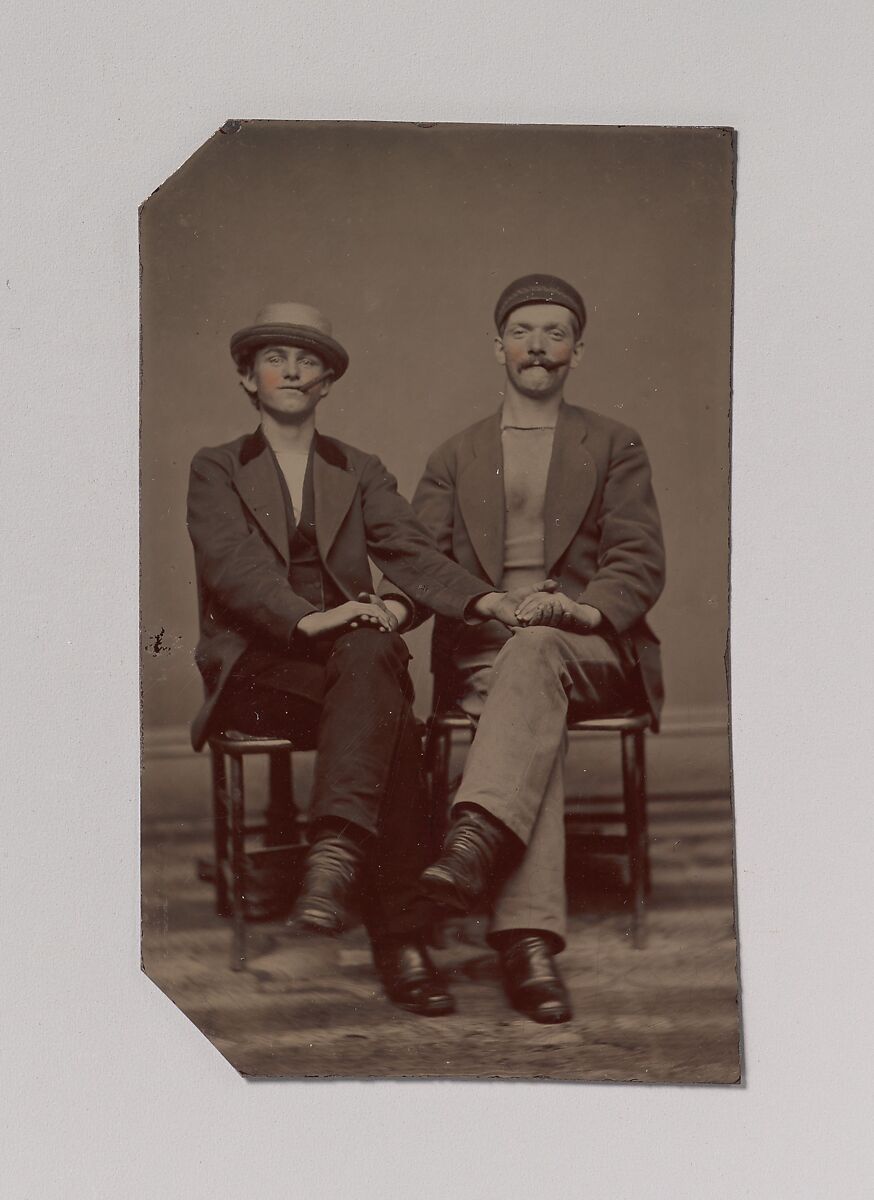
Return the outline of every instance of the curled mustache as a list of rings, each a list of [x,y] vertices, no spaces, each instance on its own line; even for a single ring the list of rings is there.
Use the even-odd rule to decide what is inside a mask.
[[[522,365],[522,369],[539,366],[549,371],[553,371],[560,365],[552,360],[544,358],[534,358],[528,360]]]

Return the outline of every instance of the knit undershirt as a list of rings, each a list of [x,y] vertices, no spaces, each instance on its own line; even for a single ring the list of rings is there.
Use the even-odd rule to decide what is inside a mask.
[[[501,587],[507,589],[539,582],[545,569],[544,516],[546,486],[555,432],[555,427],[519,427],[504,425],[502,432],[504,495],[505,513],[504,568]]]

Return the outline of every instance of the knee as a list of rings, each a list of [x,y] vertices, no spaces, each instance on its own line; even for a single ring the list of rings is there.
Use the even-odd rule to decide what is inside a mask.
[[[383,667],[394,668],[406,666],[409,659],[409,653],[405,641],[399,634],[382,632],[375,629],[360,628],[345,632],[335,640],[332,658],[347,666],[353,666],[357,669],[366,670],[379,669]]]
[[[547,626],[534,626],[518,629],[502,648],[496,660],[496,667],[503,663],[525,663],[529,666],[552,670],[561,663],[561,635],[559,631]]]

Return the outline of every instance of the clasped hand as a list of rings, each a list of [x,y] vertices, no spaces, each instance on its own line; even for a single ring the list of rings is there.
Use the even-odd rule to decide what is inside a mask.
[[[581,631],[592,630],[599,624],[602,618],[600,611],[589,605],[580,604],[571,600],[557,590],[558,585],[554,580],[548,579],[533,587],[518,588],[505,593],[491,593],[477,601],[476,610],[481,615],[499,620],[510,629],[539,625],[543,625]]]
[[[356,601],[348,601],[336,607],[323,612],[312,612],[301,618],[296,628],[303,637],[313,638],[330,633],[335,633],[344,628],[355,629],[362,627],[374,628],[380,632],[395,633],[399,627],[399,612],[393,611],[394,603],[390,600],[384,602],[377,595],[361,592]]]
[[[480,597],[474,606],[474,612],[482,618],[498,620],[510,629],[542,625],[585,631],[594,629],[601,622],[601,613],[595,608],[572,601],[557,590],[558,584],[553,580],[547,579],[532,587],[520,587],[507,592],[493,592]],[[374,594],[360,593],[358,598],[326,611],[308,613],[298,622],[297,629],[303,637],[314,638],[343,629],[373,628],[381,632],[396,633],[407,616],[406,607],[390,599],[384,601]]]

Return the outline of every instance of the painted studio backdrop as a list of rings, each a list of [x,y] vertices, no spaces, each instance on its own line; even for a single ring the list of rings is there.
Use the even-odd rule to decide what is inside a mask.
[[[647,738],[654,880],[650,941],[638,963],[652,991],[631,1011],[649,1014],[614,1054],[591,1051],[592,1007],[583,1005],[585,1032],[566,1026],[554,1077],[729,1081],[738,1075],[727,693],[729,441],[734,149],[730,131],[713,129],[372,125],[229,122],[158,188],[141,210],[142,308],[141,447],[144,959],[149,973],[242,1071],[272,1074],[543,1074],[527,1029],[497,1031],[484,1009],[469,1005],[481,1023],[480,1052],[461,1061],[442,1044],[431,1063],[421,1038],[462,1039],[458,1024],[436,1031],[410,1020],[408,1056],[402,1048],[407,1026],[391,1013],[393,1058],[380,1058],[378,1024],[346,1015],[337,997],[345,955],[363,995],[370,996],[366,953],[353,941],[335,950],[335,965],[274,971],[275,986],[293,1007],[305,994],[335,1015],[320,1024],[316,1051],[304,1008],[286,1022],[227,967],[227,923],[215,916],[209,884],[197,879],[197,858],[210,853],[210,761],[190,750],[187,728],[201,701],[203,687],[192,657],[198,630],[193,555],[184,520],[188,469],[193,453],[256,428],[257,415],[240,387],[227,344],[267,301],[298,300],[322,309],[351,358],[348,372],[319,407],[320,430],[380,456],[409,498],[434,447],[500,406],[504,375],[493,354],[495,300],[508,281],[536,270],[561,275],[580,289],[588,309],[584,357],[567,382],[565,398],[636,427],[648,450],[667,548],[667,586],[648,619],[662,642],[666,695],[662,734]],[[612,743],[571,752],[569,786],[583,795],[614,795],[620,786]],[[409,636],[418,714],[428,715],[430,622]],[[631,953],[608,905],[596,938],[620,964]],[[694,961],[707,978],[711,1007],[695,1011]],[[264,950],[266,975],[283,954],[278,935]],[[648,1019],[661,1011],[671,1030],[659,1040]],[[583,905],[580,936],[591,937],[595,919]],[[680,962],[689,968],[689,997],[670,1000],[685,978]],[[684,942],[672,924],[681,908],[686,915]],[[590,981],[593,1005],[613,1005]],[[305,798],[309,767],[301,762],[299,793]],[[692,935],[692,913],[712,922]]]

